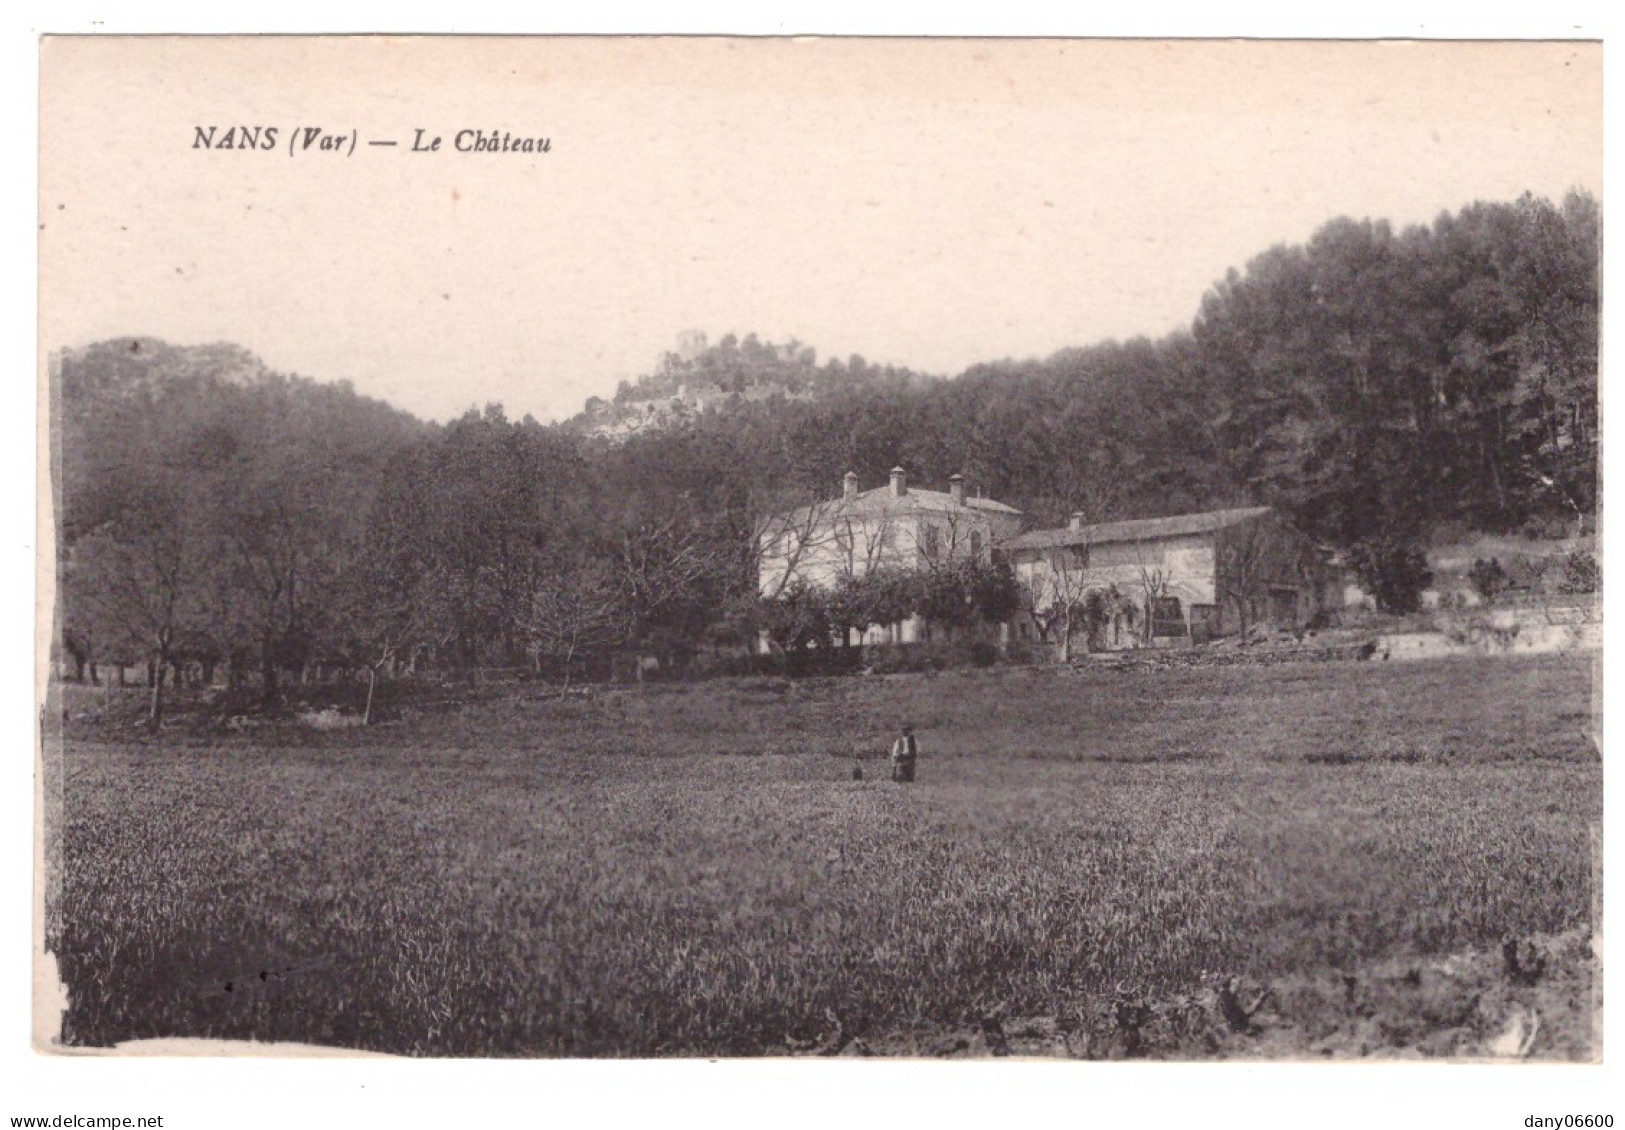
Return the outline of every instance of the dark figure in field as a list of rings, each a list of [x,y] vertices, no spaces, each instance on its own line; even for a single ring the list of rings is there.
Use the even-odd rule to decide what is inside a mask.
[[[904,726],[900,736],[891,748],[892,778],[895,782],[914,782],[918,748],[912,726]]]

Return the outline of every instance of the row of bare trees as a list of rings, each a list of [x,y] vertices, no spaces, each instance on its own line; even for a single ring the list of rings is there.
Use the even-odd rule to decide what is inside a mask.
[[[1041,526],[1083,509],[1093,521],[1265,502],[1346,557],[1386,608],[1404,609],[1421,589],[1426,538],[1443,521],[1474,529],[1582,532],[1596,510],[1599,206],[1578,192],[1562,200],[1479,204],[1401,232],[1379,221],[1333,220],[1301,247],[1276,247],[1214,285],[1188,333],[1064,350],[1045,360],[976,365],[952,381],[876,370],[857,359],[817,370],[807,349],[725,341],[691,362],[709,383],[753,394],[615,444],[488,410],[436,428],[337,385],[278,375],[232,345],[180,348],[129,337],[63,353],[53,360],[51,414],[63,648],[79,666],[147,664],[159,719],[165,673],[189,667],[259,684],[270,701],[287,675],[324,662],[380,674],[402,665],[526,662],[567,672],[618,647],[678,655],[697,641],[743,647],[802,569],[782,569],[758,591],[758,568],[784,515],[795,515],[788,550],[859,577],[885,572],[886,545],[861,526],[816,533],[813,505],[850,469],[876,482],[896,463],[931,481],[960,471]],[[1076,601],[1038,601],[1067,621]]]
[[[714,506],[715,497],[681,489],[569,434],[489,408],[435,429],[348,390],[270,373],[239,350],[171,348],[158,341],[128,339],[59,355],[53,361],[53,453],[58,502],[59,640],[82,678],[98,679],[100,668],[146,667],[152,727],[163,721],[166,687],[183,672],[257,689],[268,707],[281,701],[285,679],[319,668],[349,672],[368,683],[368,711],[379,678],[427,664],[474,673],[483,665],[527,665],[566,676],[617,648],[645,648],[669,654],[704,636],[732,599],[754,594],[748,507]]]
[[[61,640],[91,679],[98,665],[147,666],[153,726],[162,721],[166,681],[186,669],[239,686],[253,682],[268,707],[277,705],[285,678],[320,666],[364,677],[369,717],[378,680],[427,665],[451,671],[522,665],[566,681],[626,651],[680,664],[700,646],[749,650],[763,637],[780,650],[834,643],[868,627],[922,617],[953,632],[976,623],[1004,623],[1022,609],[1069,651],[1075,625],[1110,614],[1101,596],[1077,590],[1083,574],[1063,564],[1045,582],[1055,591],[1021,591],[1008,568],[993,562],[990,530],[965,508],[936,513],[925,530],[897,528],[886,506],[849,506],[829,485],[787,483],[781,469],[742,460],[739,442],[725,432],[689,427],[615,446],[488,408],[439,427],[425,426],[347,389],[270,374],[236,351],[176,350],[151,341],[124,341],[59,356],[53,377],[63,586]],[[1152,568],[1140,578],[1145,600],[1161,595],[1166,577]]]
[[[776,592],[761,593],[762,556],[777,545],[792,567],[833,553],[851,575],[884,573],[885,537],[831,522],[827,488],[788,485],[747,462],[730,439],[692,429],[615,446],[486,407],[440,427],[424,425],[348,389],[277,375],[230,347],[184,349],[129,338],[58,355],[52,373],[61,590],[59,640],[82,678],[97,679],[102,668],[146,667],[151,726],[161,725],[167,687],[183,673],[258,692],[268,709],[282,701],[286,680],[323,668],[364,680],[369,717],[379,680],[429,667],[474,676],[483,666],[526,667],[567,681],[587,670],[604,672],[617,655],[657,655],[662,666],[680,665],[700,647],[749,649],[779,609]],[[846,623],[883,613],[848,585],[836,616]],[[944,561],[960,551],[952,527],[943,542]]]
[[[250,356],[229,346],[181,350],[147,339],[126,339],[56,356],[52,370],[53,475],[57,489],[60,640],[80,668],[146,666],[151,689],[150,722],[156,727],[163,717],[165,681],[192,667],[209,679],[222,664],[234,683],[255,672],[274,698],[281,672],[309,661],[318,634],[331,622],[358,545],[353,500],[367,498],[387,452],[416,431],[416,423],[339,385],[321,385],[269,373]]]

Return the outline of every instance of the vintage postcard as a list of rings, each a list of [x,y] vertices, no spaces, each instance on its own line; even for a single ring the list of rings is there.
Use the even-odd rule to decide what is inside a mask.
[[[354,1053],[439,1058],[883,1057],[1194,1061],[1601,1060],[1598,434],[1603,52],[1597,42],[55,36],[41,43],[39,218],[41,525],[38,1050],[56,1053]]]

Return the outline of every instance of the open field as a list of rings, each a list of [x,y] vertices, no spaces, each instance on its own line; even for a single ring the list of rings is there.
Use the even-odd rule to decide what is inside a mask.
[[[1125,673],[1028,669],[787,684],[756,680],[618,691],[592,702],[516,696],[362,732],[282,728],[249,736],[93,742],[75,722],[47,768],[48,813],[57,827],[48,932],[71,996],[64,1036],[75,1045],[182,1036],[297,1040],[422,1055],[776,1054],[861,1048],[906,1053],[1058,1049],[1088,1055],[1464,1054],[1486,1050],[1523,1016],[1544,1017],[1525,1052],[1587,1055],[1593,825],[1601,821],[1601,768],[1590,733],[1591,660],[1538,657]],[[895,787],[876,758],[901,720],[919,727],[921,782]],[[1502,961],[1505,940],[1522,943],[1521,962]]]

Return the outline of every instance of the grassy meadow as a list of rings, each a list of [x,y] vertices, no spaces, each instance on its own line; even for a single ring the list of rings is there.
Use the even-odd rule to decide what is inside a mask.
[[[1362,976],[1374,992],[1436,961],[1589,935],[1593,890],[1592,826],[1601,820],[1601,764],[1591,740],[1591,659],[1557,656],[1127,672],[1027,668],[792,683],[749,679],[619,690],[590,701],[522,693],[362,731],[279,727],[249,735],[108,738],[73,719],[47,756],[48,938],[69,993],[63,1040],[79,1046],[179,1036],[301,1041],[418,1055],[760,1055],[854,1047],[930,1055],[959,1032],[987,1033],[999,1018],[1043,1018],[1075,1054],[1244,1054],[1259,1034],[1214,993],[1223,981],[1251,988],[1259,1025],[1290,1022],[1296,1040],[1362,1025],[1376,1053],[1418,1045],[1440,1026],[1484,1036],[1499,1018],[1419,1003],[1402,1023],[1385,1024],[1353,985]],[[922,752],[918,784],[890,784],[881,756],[900,721],[916,725]]]

